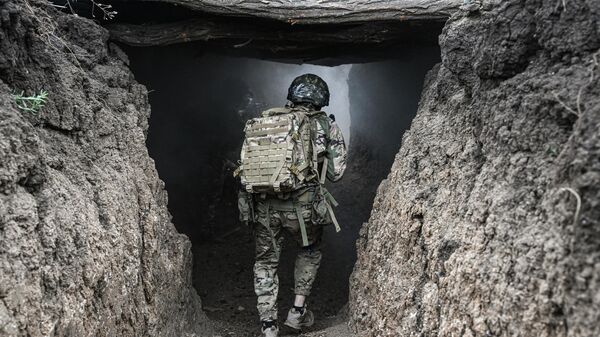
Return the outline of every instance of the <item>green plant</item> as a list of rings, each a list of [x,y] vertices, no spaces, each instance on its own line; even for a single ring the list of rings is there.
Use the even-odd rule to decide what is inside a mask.
[[[41,90],[39,94],[31,96],[24,96],[24,91],[19,94],[14,94],[13,97],[18,108],[24,111],[27,111],[36,114],[43,107],[46,102],[48,94],[45,90]]]

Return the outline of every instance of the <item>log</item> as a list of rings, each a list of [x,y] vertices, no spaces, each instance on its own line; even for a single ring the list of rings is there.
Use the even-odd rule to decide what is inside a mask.
[[[305,0],[301,1],[293,0],[141,0],[158,2],[183,6],[196,11],[219,15],[242,17],[256,17],[281,21],[293,24],[333,24],[378,21],[445,20],[462,4],[464,0]]]
[[[112,40],[136,47],[163,46],[180,43],[196,43],[199,50],[215,47],[221,52],[233,56],[251,57],[291,63],[310,63],[326,65],[336,65],[346,63],[357,63],[379,59],[404,58],[404,46],[430,46],[437,45],[438,35],[442,32],[443,22],[382,22],[359,24],[303,26],[291,26],[284,23],[256,19],[250,22],[239,19],[234,20],[218,18],[204,18],[161,24],[146,24],[142,25],[124,24],[114,24],[106,26],[110,33]]]
[[[111,32],[111,39],[134,46],[158,46],[197,41],[216,41],[220,40],[239,41],[232,46],[253,48],[264,43],[270,43],[271,47],[284,48],[293,45],[302,44],[306,46],[350,44],[378,44],[388,41],[414,39],[432,29],[438,34],[441,24],[430,23],[426,24],[389,22],[368,23],[356,25],[324,26],[314,27],[307,26],[299,27],[277,24],[262,21],[253,23],[238,21],[202,18],[161,24],[147,24],[143,25],[125,24],[112,24],[105,27]]]

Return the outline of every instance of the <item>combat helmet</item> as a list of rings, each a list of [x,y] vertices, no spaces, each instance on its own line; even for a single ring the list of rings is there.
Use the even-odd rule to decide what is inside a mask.
[[[326,82],[317,75],[308,73],[309,74],[304,74],[297,77],[293,80],[288,90],[288,94],[287,99],[293,103],[312,103],[315,107],[320,108],[329,104],[329,90]]]

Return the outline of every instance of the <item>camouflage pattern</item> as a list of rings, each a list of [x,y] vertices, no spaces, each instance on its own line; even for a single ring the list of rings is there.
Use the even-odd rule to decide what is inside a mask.
[[[306,154],[307,145],[298,140],[310,137],[310,128],[306,127],[307,115],[299,110],[295,110],[287,108],[274,108],[263,112],[263,117],[251,119],[247,123],[244,130],[245,136],[240,155],[241,162],[240,171],[241,184],[251,193],[259,193],[263,192],[270,193],[289,192],[301,188],[305,183],[306,172],[310,170],[312,158]]]
[[[274,193],[294,191],[307,185],[317,184],[316,175],[321,173],[321,163],[328,157],[327,178],[332,181],[336,181],[341,178],[346,167],[347,153],[342,133],[337,123],[321,111],[316,111],[311,107],[300,105],[296,106],[270,109],[263,112],[263,117],[249,120],[244,130],[246,134],[240,154],[241,164],[239,171],[241,183],[249,193]]]
[[[288,94],[287,99],[292,102],[297,104],[300,103],[309,103],[319,108],[329,105],[329,100],[330,96],[327,84],[322,78],[314,74],[305,74],[295,78],[292,82],[288,90]]]
[[[345,143],[342,132],[340,128],[335,121],[328,117],[324,112],[312,118],[315,122],[315,133],[314,147],[318,155],[320,164],[325,156],[328,158],[327,178],[333,182],[338,181],[343,175],[346,168],[347,158],[347,152]]]
[[[329,128],[329,139],[326,156],[328,157],[327,177],[330,181],[335,182],[341,179],[345,171],[347,163],[347,151],[342,132],[336,122],[330,119]]]
[[[275,196],[267,196],[263,199],[257,200],[256,205],[257,219],[254,230],[256,245],[255,251],[256,257],[254,268],[254,284],[255,292],[258,298],[257,306],[261,321],[277,320],[277,301],[279,280],[277,274],[278,265],[283,242],[282,230],[287,230],[301,247],[302,243],[299,222],[291,200],[302,200],[296,203],[299,208],[305,223],[309,245],[300,249],[296,259],[294,275],[295,283],[295,294],[309,296],[321,261],[321,253],[320,246],[323,229],[322,225],[313,222],[313,197],[315,193],[315,188],[309,188],[291,196],[289,200],[282,200]]]
[[[279,285],[277,271],[283,242],[282,231],[286,230],[294,237],[300,248],[295,265],[295,294],[308,296],[315,280],[322,256],[320,248],[323,226],[330,224],[332,220],[326,206],[326,201],[322,193],[318,180],[308,180],[306,185],[297,191],[273,194],[261,194],[240,192],[240,219],[253,224],[256,243],[254,273],[254,286],[258,301],[257,306],[261,321],[277,320],[277,300]],[[310,118],[313,138],[308,141],[312,143],[311,152],[317,152],[315,158],[321,167],[324,157],[328,157],[327,178],[332,181],[340,180],[345,171],[347,154],[344,140],[340,129],[337,124],[322,111],[316,111],[310,107],[299,105],[292,108],[305,112]],[[305,223],[308,245],[303,248],[299,221],[294,207],[298,207]]]

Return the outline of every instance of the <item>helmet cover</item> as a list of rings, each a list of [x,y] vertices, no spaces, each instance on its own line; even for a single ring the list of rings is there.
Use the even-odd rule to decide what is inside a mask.
[[[287,99],[294,103],[310,103],[319,108],[329,104],[329,90],[326,82],[318,76],[314,74],[305,74],[295,78],[292,82],[288,90],[288,94]]]

